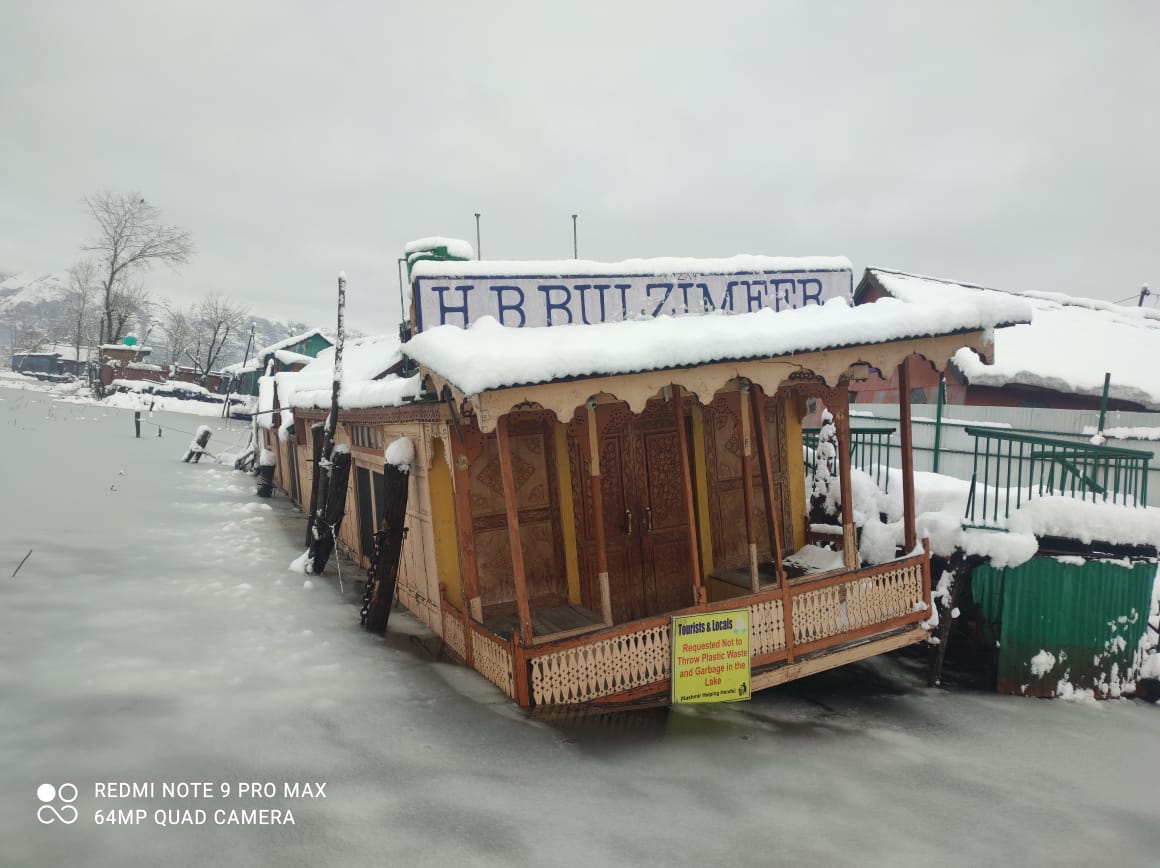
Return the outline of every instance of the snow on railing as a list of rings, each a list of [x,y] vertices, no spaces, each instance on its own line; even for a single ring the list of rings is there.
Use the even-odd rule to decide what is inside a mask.
[[[975,438],[971,486],[965,517],[965,524],[981,527],[1001,527],[1013,512],[1033,496],[1060,495],[1127,506],[1147,506],[1149,464],[1153,452],[1080,443],[981,426],[967,426],[964,431]]]

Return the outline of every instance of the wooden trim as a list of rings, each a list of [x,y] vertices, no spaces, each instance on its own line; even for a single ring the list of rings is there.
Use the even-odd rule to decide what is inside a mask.
[[[599,624],[593,624],[574,628],[543,636],[533,638],[532,645],[534,647],[585,634],[604,629],[605,625]]]
[[[611,626],[613,622],[610,595],[609,575],[604,522],[600,466],[600,440],[597,423],[595,401],[586,406],[587,435],[589,450],[590,472],[590,480],[597,567],[602,619],[605,625]]]
[[[875,634],[879,634],[920,622],[924,620],[928,613],[924,612],[913,612],[890,620],[879,622],[851,631],[842,632],[829,637],[798,645],[797,650],[800,655],[804,656],[813,652],[822,651],[834,646],[861,639]]]
[[[741,444],[742,489],[747,548],[747,558],[751,592],[756,593],[760,590],[760,579],[758,568],[754,506],[752,486],[752,431],[751,406],[749,398],[750,386],[743,383],[739,390],[739,413]]]
[[[899,395],[899,421],[903,492],[904,549],[908,554],[916,547],[914,472],[910,389],[910,380],[908,359],[903,359],[897,368]]]
[[[514,480],[509,429],[510,415],[506,414],[498,420],[497,431],[498,450],[505,504],[510,547],[521,639],[524,644],[531,645],[533,633],[523,557],[521,535],[519,525],[517,501],[518,493]],[[525,693],[527,677],[525,672],[523,678]]]
[[[706,593],[701,572],[700,555],[693,494],[692,475],[689,458],[689,449],[686,436],[684,407],[681,386],[673,384],[671,388],[671,399],[675,414],[679,459],[681,466],[689,541],[689,556],[694,588],[694,602],[703,606],[706,600]]]
[[[511,643],[512,655],[512,669],[515,698],[519,705],[524,708],[529,708],[531,704],[530,682],[525,645],[531,643],[523,642],[514,630]],[[504,424],[504,420],[500,419],[501,429]]]
[[[845,649],[754,675],[751,681],[751,686],[754,691],[763,689],[870,657],[922,641],[929,635],[920,626],[879,640],[859,644],[851,648]]]

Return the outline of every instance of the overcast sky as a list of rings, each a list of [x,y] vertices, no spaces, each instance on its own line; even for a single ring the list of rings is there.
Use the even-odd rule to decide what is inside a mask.
[[[1012,289],[1052,290],[1116,300],[1160,283],[1160,3],[896,3],[454,2],[114,2],[3,0],[0,14],[0,271],[64,272],[92,231],[79,198],[100,189],[138,191],[194,236],[199,254],[181,272],[155,271],[147,282],[157,293],[187,300],[216,289],[234,295],[267,317],[332,324],[335,274],[343,268],[349,277],[349,319],[362,331],[393,331],[397,320],[396,260],[406,240],[436,234],[475,240],[474,212],[480,211],[483,258],[564,258],[572,255],[572,213],[578,213],[580,256],[605,260],[658,255],[847,255],[857,271],[874,264]]]

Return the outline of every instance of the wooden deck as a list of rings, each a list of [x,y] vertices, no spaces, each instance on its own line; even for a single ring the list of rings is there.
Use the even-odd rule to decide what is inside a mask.
[[[565,633],[572,633],[604,626],[599,615],[582,606],[568,604],[532,610],[533,637],[540,638]],[[511,638],[513,630],[519,630],[519,619],[517,613],[486,619],[484,625],[487,629],[506,640]]]

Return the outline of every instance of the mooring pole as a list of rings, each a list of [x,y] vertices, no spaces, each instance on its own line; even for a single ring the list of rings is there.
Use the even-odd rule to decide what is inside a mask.
[[[341,270],[338,277],[337,330],[330,410],[322,434],[322,452],[315,470],[316,477],[325,472],[325,489],[320,482],[317,489],[318,505],[312,512],[309,545],[309,571],[314,574],[321,574],[335,546],[338,525],[344,515],[348,473],[351,465],[349,450],[342,452],[340,457],[334,457],[334,440],[338,422],[340,392],[343,376],[342,359],[345,337],[344,316],[347,275]]]
[[[141,433],[141,411],[135,411],[134,416],[135,432],[136,438],[140,439]]]
[[[946,392],[945,374],[940,374],[938,389],[935,426],[933,449],[933,459],[932,472],[939,473],[939,468],[942,421]]]
[[[1105,378],[1101,400],[1098,427],[1098,433],[1102,435],[1105,425],[1106,414],[1109,396],[1110,380],[1110,372],[1105,372]]]

